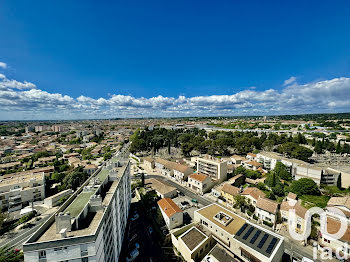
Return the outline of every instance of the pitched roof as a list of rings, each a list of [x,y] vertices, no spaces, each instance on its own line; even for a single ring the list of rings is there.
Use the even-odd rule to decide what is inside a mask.
[[[145,157],[143,160],[145,161],[152,162],[154,161],[153,158],[148,156],[149,157]]]
[[[257,207],[261,209],[269,212],[270,213],[275,214],[277,211],[278,207],[278,203],[272,200],[265,198],[259,198],[257,201]]]
[[[326,220],[327,222],[327,232],[331,234],[334,234],[338,232],[341,226],[341,225],[340,221],[329,217],[328,216]],[[340,239],[343,241],[348,242],[350,242],[350,227],[348,224],[346,232],[344,234]]]
[[[229,194],[233,196],[239,195],[240,191],[240,189],[236,187],[229,184],[224,184],[224,185],[221,190],[224,192]]]
[[[343,197],[331,197],[327,204],[327,206],[343,206],[349,209],[350,209],[350,196],[347,196]]]
[[[297,199],[297,195],[295,193],[289,192],[287,196],[287,198],[289,198],[295,200]]]
[[[151,183],[152,188],[159,193],[163,195],[176,190],[176,188],[172,186],[165,182],[158,180],[159,179],[149,178],[151,179],[146,179],[145,184]]]
[[[165,160],[165,159],[158,158],[154,161],[161,164],[166,168],[172,170],[176,170],[182,173],[186,172],[189,168],[190,169],[189,167],[172,161]]]
[[[307,211],[307,209],[302,206],[298,203],[297,203],[293,206],[289,205],[289,202],[284,200],[281,204],[280,209],[284,211],[289,211],[289,209],[295,209],[295,211],[296,215],[302,218],[305,218],[305,215]]]
[[[259,197],[264,197],[266,196],[264,192],[255,187],[249,187],[243,190],[242,195],[248,195],[252,196],[256,201],[257,199],[258,201]]]
[[[168,198],[163,198],[157,202],[159,206],[163,211],[169,218],[175,214],[178,213],[182,212],[182,211],[176,204],[172,199]]]
[[[254,157],[256,157],[256,154],[252,153],[248,153],[247,155]]]
[[[262,164],[256,161],[250,161],[245,164],[247,164],[257,167],[259,167],[264,166]]]
[[[198,173],[193,173],[195,174],[191,174],[189,177],[195,180],[202,182],[206,179],[208,178],[208,176],[204,174],[200,173],[196,174]]]

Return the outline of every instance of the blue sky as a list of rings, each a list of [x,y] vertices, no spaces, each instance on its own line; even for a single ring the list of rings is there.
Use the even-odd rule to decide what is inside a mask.
[[[137,1],[31,1],[4,0],[1,5],[0,12],[0,63],[0,119],[43,119],[158,116],[275,114],[317,112],[350,112],[350,18],[350,2],[346,1]]]

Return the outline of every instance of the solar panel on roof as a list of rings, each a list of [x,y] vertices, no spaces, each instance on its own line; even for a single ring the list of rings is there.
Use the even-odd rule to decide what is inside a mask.
[[[263,246],[267,239],[269,235],[266,233],[265,234],[259,243],[257,247],[260,248]]]
[[[243,237],[244,240],[246,240],[252,232],[254,229],[255,228],[251,226],[244,236]]]
[[[270,254],[271,254],[271,253],[273,249],[276,244],[277,240],[276,238],[273,238],[270,243],[267,249],[266,250],[267,253]]]
[[[261,234],[261,230],[258,230],[254,235],[250,241],[251,244],[254,244],[256,240],[259,236]]]
[[[249,224],[244,224],[239,230],[236,235],[239,236],[241,235],[244,230],[245,230],[248,225]]]

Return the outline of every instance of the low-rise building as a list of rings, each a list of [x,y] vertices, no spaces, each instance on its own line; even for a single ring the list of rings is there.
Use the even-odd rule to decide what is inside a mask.
[[[200,174],[195,173],[195,174],[190,175],[188,179],[188,185],[190,188],[198,193],[204,194],[205,193],[210,190],[213,184],[211,178],[208,176],[204,174],[198,173]]]
[[[235,257],[238,261],[269,261],[280,262],[284,253],[284,238],[277,234],[264,228],[254,224],[223,207],[216,204],[213,204],[194,211],[194,222],[199,224],[197,227],[207,236],[211,236]]]
[[[97,169],[97,166],[93,164],[89,164],[85,166],[83,170],[83,172],[88,174],[90,175],[94,173]]]
[[[251,203],[255,208],[258,200],[258,199],[266,196],[264,192],[255,187],[249,187],[244,189],[241,195],[247,198],[250,203]]]
[[[291,201],[287,199],[283,201],[282,202],[280,206],[280,207],[282,223],[287,227],[291,224],[295,224],[296,226],[295,232],[302,234],[305,232],[306,226],[306,220],[305,214],[306,216],[307,209],[302,206],[295,200],[296,201]],[[295,217],[293,214],[294,210],[295,212]],[[288,211],[292,210],[292,212]]]
[[[238,195],[240,194],[240,189],[227,183],[225,184],[224,184],[221,190],[221,196],[225,199],[227,204],[232,207],[233,206],[235,202],[234,198]]]
[[[172,198],[177,196],[177,191],[175,187],[171,186],[165,182],[161,181],[157,179],[152,178],[150,179],[146,179],[145,183],[147,184],[145,185],[150,185],[156,192],[159,197],[166,198]]]
[[[151,157],[145,157],[143,160],[143,162],[146,168],[151,169],[151,170],[154,169],[155,165],[154,159]]]
[[[163,216],[164,220],[166,224],[169,229],[170,230],[180,226],[183,224],[183,212],[176,204],[172,199],[168,198],[162,198],[157,202]]]
[[[264,222],[264,221],[272,224],[273,226],[276,222],[276,219],[278,211],[278,203],[272,200],[262,197],[260,197],[257,202],[256,206],[255,213],[258,218],[258,219],[260,222]]]

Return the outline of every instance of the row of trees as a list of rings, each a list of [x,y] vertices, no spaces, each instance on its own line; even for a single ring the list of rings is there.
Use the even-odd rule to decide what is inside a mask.
[[[294,137],[284,134],[280,135],[272,133],[268,135],[265,133],[259,136],[257,132],[234,132],[218,131],[207,134],[205,130],[193,129],[185,129],[169,130],[162,128],[158,128],[153,130],[137,130],[131,137],[132,144],[130,149],[133,153],[141,151],[157,151],[161,148],[168,148],[170,153],[170,147],[180,147],[185,156],[189,156],[193,150],[202,153],[207,153],[213,155],[229,155],[233,153],[242,154],[246,154],[255,150],[262,150],[271,151],[276,150],[282,153],[302,160],[306,160],[312,155],[313,151],[303,145],[309,143],[301,133]]]

